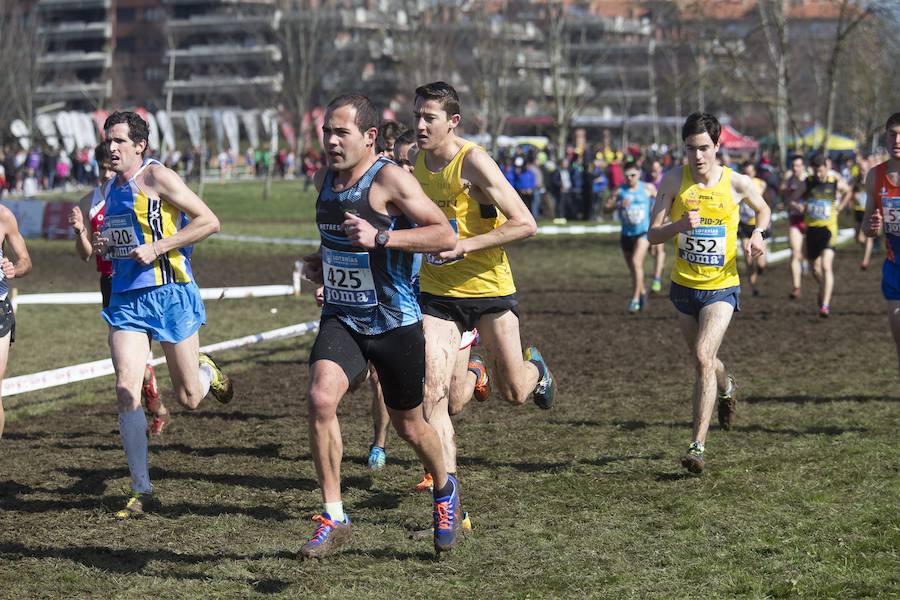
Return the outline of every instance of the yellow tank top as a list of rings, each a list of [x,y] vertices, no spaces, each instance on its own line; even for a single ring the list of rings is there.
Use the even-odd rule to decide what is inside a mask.
[[[822,182],[813,177],[807,178],[807,194],[805,200],[805,222],[808,227],[821,227],[830,229],[833,236],[837,237],[837,208],[838,204],[837,189],[837,178],[831,174]]]
[[[420,290],[431,295],[458,298],[479,298],[505,296],[516,292],[507,255],[502,246],[467,253],[463,258],[445,262],[432,255],[425,255],[420,272]],[[440,207],[460,239],[464,239],[489,232],[502,224],[507,219],[492,205],[482,205],[470,196],[461,179],[462,166],[465,155],[477,145],[467,142],[440,172],[431,172],[425,164],[425,151],[418,154],[414,170],[414,175],[427,195]]]
[[[700,209],[701,226],[676,235],[676,255],[672,275],[672,281],[686,287],[702,290],[715,290],[740,285],[736,261],[737,231],[739,220],[739,203],[733,199],[731,184],[732,170],[724,166],[720,181],[711,188],[704,188],[693,182],[689,167],[684,166],[680,190],[673,201],[671,216],[673,222],[681,219],[687,210]]]

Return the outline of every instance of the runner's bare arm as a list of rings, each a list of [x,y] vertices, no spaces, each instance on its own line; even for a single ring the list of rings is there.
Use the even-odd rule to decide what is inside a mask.
[[[93,192],[90,192],[80,199],[78,206],[73,207],[68,217],[68,222],[72,226],[75,233],[75,248],[76,252],[84,261],[88,261],[91,257],[93,253],[91,238],[90,222],[85,220],[85,215],[89,215],[89,211]]]
[[[837,192],[841,195],[841,199],[838,205],[837,210],[838,213],[842,212],[850,203],[853,197],[853,191],[851,186],[842,178],[839,178],[837,184]]]
[[[865,184],[867,195],[866,207],[863,219],[863,229],[866,235],[873,238],[878,236],[881,231],[883,224],[883,217],[880,211],[876,209],[876,198],[875,169],[873,168],[867,172]]]
[[[149,265],[161,255],[169,251],[196,243],[219,231],[220,227],[219,220],[211,210],[183,181],[173,170],[160,165],[155,165],[147,169],[144,181],[147,188],[189,216],[190,222],[183,228],[172,235],[157,241],[140,245],[132,251],[131,257],[145,265]]]
[[[301,272],[302,276],[308,280],[319,284],[323,283],[322,250],[321,244],[316,252],[303,257],[303,266]]]
[[[771,219],[771,210],[769,206],[750,177],[735,172],[732,176],[732,186],[736,194],[739,198],[753,209],[756,215],[756,228],[761,229],[768,229]]]
[[[666,242],[677,234],[699,225],[699,213],[695,211],[689,211],[680,219],[673,223],[670,219],[670,214],[673,202],[680,186],[682,169],[672,169],[664,176],[656,196],[651,219],[651,226],[648,232],[648,241],[652,244],[660,244]]]
[[[437,253],[455,248],[457,243],[456,237],[445,216],[438,206],[428,198],[414,177],[404,169],[390,163],[379,170],[369,194],[369,199],[373,209],[393,214],[402,213],[417,227],[390,231],[386,248],[409,252],[424,252]],[[347,213],[344,223],[344,230],[349,240],[355,244],[367,249],[376,248],[375,237],[378,231],[373,225],[355,215]]]
[[[28,274],[32,268],[32,263],[23,237],[19,231],[17,221],[13,213],[7,207],[0,207],[0,222],[5,233],[5,240],[15,257],[15,261],[11,261],[5,256],[2,261],[2,270],[6,279],[20,278]]]
[[[802,201],[807,192],[807,186],[805,181],[802,181],[798,187],[792,192],[788,200],[789,207],[796,211],[801,213],[804,212],[804,206]]]

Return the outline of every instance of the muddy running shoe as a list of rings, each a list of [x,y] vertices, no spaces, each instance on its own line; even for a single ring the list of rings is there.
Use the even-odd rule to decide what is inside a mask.
[[[463,511],[463,517],[460,523],[460,534],[464,536],[471,534],[473,529],[472,521],[467,511]],[[430,528],[415,530],[409,534],[409,538],[415,540],[422,540],[433,537],[434,527],[428,527]]]
[[[628,305],[628,312],[631,314],[635,314],[639,312],[641,308],[639,300],[631,300]]]
[[[149,434],[156,436],[161,435],[162,432],[166,425],[168,425],[170,421],[170,415],[167,413],[160,415],[155,415],[149,426]]]
[[[698,442],[694,442],[690,446],[686,454],[681,459],[681,465],[691,473],[696,474],[702,474],[704,467],[704,446]]]
[[[640,295],[639,300],[639,307],[641,311],[645,310],[646,305],[647,301],[647,296],[646,292],[645,292]]]
[[[367,462],[369,469],[374,471],[384,468],[386,461],[386,453],[384,448],[372,445],[370,449]]]
[[[433,519],[434,525],[434,547],[437,554],[451,550],[457,543],[461,526],[459,497],[458,492],[458,483],[452,475],[447,476],[452,489],[449,495],[434,499]]]
[[[662,287],[660,278],[653,278],[650,289],[652,290],[650,291],[654,293],[658,293],[660,292]]]
[[[422,480],[413,487],[414,491],[433,491],[433,478],[431,474],[426,472]]]
[[[801,296],[801,289],[799,288],[793,288],[789,295],[789,299],[791,300],[795,300],[800,298]]]
[[[154,415],[158,415],[160,410],[159,397],[159,393],[155,371],[151,365],[146,365],[145,376],[142,386],[141,392],[142,398],[148,411]]]
[[[820,308],[818,314],[820,318],[827,318],[831,315],[830,309],[828,305],[823,304]]]
[[[332,520],[328,512],[311,517],[318,524],[311,537],[300,549],[300,554],[305,558],[312,558],[319,559],[333,553],[341,547],[349,544],[352,536],[352,527],[349,517],[345,515],[345,521]]]
[[[728,375],[727,391],[718,393],[718,418],[720,426],[723,430],[730,431],[734,426],[736,419],[736,394],[735,389],[736,387],[733,375]]]
[[[152,493],[143,493],[133,492],[126,504],[124,508],[115,513],[115,517],[120,520],[132,519],[142,517],[146,514],[159,509],[159,503],[154,497]]]
[[[529,361],[537,367],[539,374],[539,380],[533,392],[533,399],[539,408],[547,410],[553,407],[555,394],[555,380],[549,368],[543,358],[541,354],[535,346],[531,346],[525,350],[524,359]]]
[[[483,402],[487,400],[490,394],[490,380],[488,371],[483,358],[479,355],[473,355],[468,364],[468,370],[472,372],[476,377],[476,381],[473,394],[474,398],[479,402]]]
[[[232,400],[233,396],[233,387],[231,382],[227,375],[220,369],[212,357],[206,354],[201,353],[199,356],[199,361],[201,365],[206,365],[213,371],[213,378],[210,385],[210,390],[215,398],[221,403],[226,404]]]

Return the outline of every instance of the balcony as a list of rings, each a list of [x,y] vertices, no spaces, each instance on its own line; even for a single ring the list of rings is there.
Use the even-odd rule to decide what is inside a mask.
[[[176,35],[199,33],[215,33],[239,31],[275,31],[279,26],[281,15],[280,11],[276,11],[271,15],[262,15],[242,16],[238,17],[234,15],[201,15],[193,16],[187,19],[174,19],[167,22],[167,30]]]
[[[173,5],[187,5],[208,6],[239,5],[275,5],[275,0],[162,0],[162,4]]]
[[[112,26],[109,22],[67,22],[42,26],[38,28],[38,34],[56,41],[91,39],[110,39],[112,35]]]
[[[75,69],[94,68],[103,69],[111,67],[112,61],[112,54],[109,52],[98,51],[94,52],[76,52],[66,52],[48,53],[41,56],[38,60],[41,67],[51,69]]]
[[[164,85],[164,93],[171,91],[175,94],[209,94],[243,92],[258,90],[276,93],[280,92],[282,88],[283,78],[281,74],[267,76],[245,77],[232,76],[214,77],[195,77],[188,80],[169,80]]]
[[[81,100],[88,99],[93,100],[98,99],[109,98],[112,94],[112,83],[110,79],[102,82],[70,82],[49,84],[40,86],[35,90],[36,99],[41,102],[67,100]]]
[[[47,11],[89,9],[109,9],[111,6],[111,0],[38,0],[37,4],[37,8],[42,11]]]
[[[165,62],[173,58],[178,65],[191,64],[207,64],[214,63],[218,64],[251,62],[252,61],[268,61],[277,62],[281,60],[281,51],[278,46],[270,44],[247,47],[236,45],[215,45],[195,46],[184,49],[167,50],[165,54]]]

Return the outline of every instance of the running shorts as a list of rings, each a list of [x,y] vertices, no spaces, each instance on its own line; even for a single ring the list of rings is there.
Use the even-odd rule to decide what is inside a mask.
[[[419,296],[419,302],[422,313],[443,320],[455,321],[465,332],[474,329],[481,317],[487,314],[500,313],[510,310],[518,317],[518,302],[515,295],[481,298],[453,298],[428,294],[423,292]]]
[[[11,304],[8,299],[0,300],[0,339],[10,333],[10,343],[15,342],[15,315]]]
[[[160,342],[177,343],[193,335],[206,321],[205,309],[197,286],[193,281],[184,283],[174,283],[111,294],[110,305],[102,310],[103,319],[114,329],[147,333],[155,340]]]
[[[813,227],[809,226],[806,231],[806,256],[807,260],[812,261],[816,260],[826,249],[833,248],[832,241],[832,233],[830,229],[826,227]]]
[[[638,240],[641,239],[647,239],[647,232],[640,234],[631,236],[625,235],[620,235],[620,246],[623,252],[629,253],[633,252]]]
[[[701,310],[705,307],[716,302],[726,302],[734,307],[735,312],[740,311],[740,286],[733,286],[717,290],[700,290],[691,288],[672,282],[670,288],[669,297],[676,309],[681,313],[698,318]]]
[[[890,260],[885,260],[882,269],[882,285],[881,283],[882,292],[886,300],[893,301],[900,301],[900,265]]]

